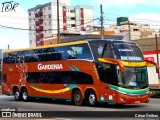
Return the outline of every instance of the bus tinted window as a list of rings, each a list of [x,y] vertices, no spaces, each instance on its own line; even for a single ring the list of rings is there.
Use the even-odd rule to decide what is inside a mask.
[[[112,50],[111,49],[109,45],[110,44],[106,44],[105,49],[104,47],[103,58],[113,58]]]
[[[42,84],[44,83],[48,84],[46,83],[53,84],[93,84],[93,80],[91,75],[81,72],[73,71],[58,71],[54,72],[31,72],[27,73],[28,77],[27,75],[27,82],[32,83],[38,83]]]
[[[79,45],[74,45],[64,46],[48,48],[43,48],[31,50],[17,51],[18,52],[5,53],[3,57],[3,62],[6,63],[10,64],[11,63],[21,63],[22,61],[25,62],[34,62],[51,61],[61,60],[74,59],[92,59],[92,55],[90,50],[88,44],[77,44]]]
[[[116,53],[118,59],[130,61],[143,61],[143,56],[140,50],[136,44],[135,43],[123,42],[113,42],[113,45],[115,49],[115,53]]]
[[[90,50],[88,44],[81,44],[77,45],[72,45],[68,46],[58,47],[54,48],[57,50],[55,51],[61,51],[62,55],[62,59],[64,60],[71,59],[92,59],[92,55]]]
[[[98,58],[102,58],[100,57],[107,58],[113,58],[113,56],[111,48],[109,44],[110,43],[105,42],[101,42],[97,41],[95,42],[90,42],[90,44],[95,60],[96,61],[98,61]]]
[[[104,42],[91,42],[90,44],[92,51],[93,54],[96,61],[99,59],[97,58],[101,58],[103,53],[103,49],[104,49],[106,43]]]

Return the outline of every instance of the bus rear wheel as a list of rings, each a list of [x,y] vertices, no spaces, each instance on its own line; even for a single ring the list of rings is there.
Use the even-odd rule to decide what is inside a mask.
[[[15,88],[13,93],[14,95],[15,101],[20,101],[21,99],[21,95],[17,87],[16,90]]]
[[[97,102],[97,98],[95,92],[94,91],[90,91],[88,95],[88,102],[91,107],[96,106]]]
[[[22,92],[22,100],[26,102],[27,101],[29,101],[29,98],[27,89],[23,89]]]
[[[83,100],[81,91],[79,90],[75,90],[73,97],[73,102],[74,100],[75,105],[80,106],[83,104]]]

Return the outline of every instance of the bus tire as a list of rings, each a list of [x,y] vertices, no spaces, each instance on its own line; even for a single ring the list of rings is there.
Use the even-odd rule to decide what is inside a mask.
[[[75,105],[80,106],[83,104],[83,100],[81,91],[79,90],[75,90],[73,96],[73,100]]]
[[[18,89],[19,88],[15,88],[13,91],[14,96],[15,100],[16,101],[20,101],[21,99],[21,94]]]
[[[91,90],[88,95],[88,102],[91,107],[96,106],[97,102],[97,98],[95,92],[92,90]]]
[[[22,100],[25,102],[29,101],[29,98],[27,89],[23,89],[22,92]]]

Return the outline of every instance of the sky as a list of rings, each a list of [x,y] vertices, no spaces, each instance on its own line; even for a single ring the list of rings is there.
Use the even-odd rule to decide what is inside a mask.
[[[92,6],[94,11],[94,17],[95,19],[100,17],[100,4],[102,4],[104,16],[104,25],[107,26],[111,25],[116,23],[116,18],[119,17],[129,17],[130,22],[131,21],[137,21],[138,23],[145,24],[150,24],[151,26],[152,27],[157,29],[160,28],[160,9],[159,4],[160,6],[160,0],[71,0],[71,6],[84,5],[88,6]],[[24,48],[29,47],[29,31],[25,29],[29,29],[28,24],[28,9],[32,8],[39,4],[42,4],[50,2],[52,0],[12,0],[12,7],[15,5],[15,9],[11,11],[6,12],[5,9],[6,2],[10,2],[11,0],[0,0],[0,49],[7,49],[9,43],[9,48],[12,49]],[[99,20],[94,21],[95,25],[99,25],[100,24]],[[21,28],[21,30],[17,29],[12,29],[15,28]],[[6,26],[10,28],[3,27]]]

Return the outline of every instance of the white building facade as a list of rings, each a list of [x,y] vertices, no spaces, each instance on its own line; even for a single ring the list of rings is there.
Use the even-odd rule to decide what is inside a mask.
[[[57,23],[57,0],[52,0],[52,2],[37,6],[28,10],[29,16],[29,24],[30,32],[29,30],[30,47],[41,46],[45,45],[44,44],[44,39],[57,37],[57,28],[58,30]],[[93,13],[93,8],[89,6],[70,6],[70,0],[59,0],[59,21],[60,27],[59,25],[60,31],[60,33],[78,32],[82,31],[88,26],[93,26],[94,22],[93,17],[94,11]]]
[[[160,82],[158,77],[158,73],[157,75],[155,67],[154,65],[148,65],[148,69],[147,67],[148,73],[148,78],[150,87],[154,89],[160,89]],[[153,61],[157,63],[157,56],[156,51],[150,51],[146,52],[143,52],[144,58],[147,60]],[[158,51],[158,56],[160,59],[160,51]],[[159,62],[160,64],[160,61]]]

